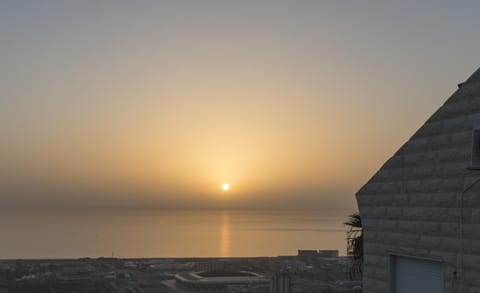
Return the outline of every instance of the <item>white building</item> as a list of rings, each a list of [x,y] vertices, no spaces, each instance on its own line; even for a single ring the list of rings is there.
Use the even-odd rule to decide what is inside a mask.
[[[234,271],[219,271],[213,272],[198,272],[182,273],[174,275],[175,281],[174,287],[184,291],[186,290],[191,291],[212,292],[210,291],[225,292],[229,290],[228,286],[233,285],[238,285],[255,286],[264,285],[267,290],[270,284],[270,279],[254,272],[242,271],[232,272]]]

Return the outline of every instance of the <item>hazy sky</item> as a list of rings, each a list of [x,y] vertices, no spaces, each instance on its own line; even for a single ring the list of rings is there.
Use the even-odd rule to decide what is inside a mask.
[[[340,207],[355,209],[354,193],[381,165],[445,100],[480,64],[479,1],[345,1],[1,1],[0,11],[0,207],[83,207],[87,206],[241,208],[249,207],[298,208]],[[223,182],[230,182],[231,190],[223,193],[220,187]]]

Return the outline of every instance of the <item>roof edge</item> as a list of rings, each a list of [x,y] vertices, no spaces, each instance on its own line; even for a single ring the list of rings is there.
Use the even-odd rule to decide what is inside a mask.
[[[480,82],[480,68],[478,68],[465,82],[465,83],[476,82]]]

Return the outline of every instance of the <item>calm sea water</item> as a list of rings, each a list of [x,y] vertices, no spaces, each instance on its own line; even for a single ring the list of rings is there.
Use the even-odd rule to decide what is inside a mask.
[[[123,257],[228,257],[294,255],[298,249],[339,249],[341,254],[345,253],[346,228],[342,225],[351,211],[345,210],[291,211],[176,211],[68,212],[4,213],[0,214],[0,233],[2,240],[0,246],[0,258],[67,258],[108,256]]]

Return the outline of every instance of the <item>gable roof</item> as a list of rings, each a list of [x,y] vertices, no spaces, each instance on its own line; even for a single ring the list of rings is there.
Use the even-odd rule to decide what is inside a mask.
[[[471,75],[425,123],[377,172],[356,194],[360,197],[365,194],[406,193],[445,193],[463,191],[465,177],[479,175],[479,171],[468,170],[471,157],[471,148],[472,130],[480,127],[480,68]]]

